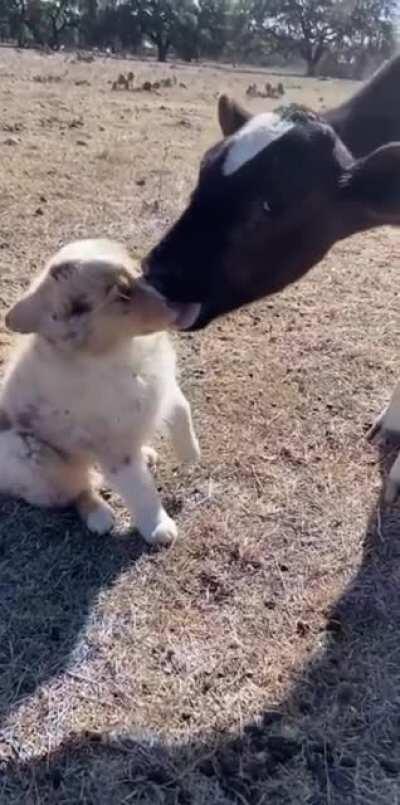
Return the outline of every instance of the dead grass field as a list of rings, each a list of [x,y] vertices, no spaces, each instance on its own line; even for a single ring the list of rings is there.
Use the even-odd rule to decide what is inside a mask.
[[[400,515],[381,510],[379,499],[384,458],[364,442],[364,430],[386,401],[399,373],[399,234],[388,228],[343,242],[301,283],[275,298],[212,325],[205,333],[179,339],[183,384],[191,400],[203,451],[202,465],[189,470],[177,467],[169,450],[164,450],[158,478],[163,497],[178,519],[182,539],[169,551],[150,553],[135,534],[124,535],[124,509],[119,532],[107,538],[88,537],[72,513],[43,513],[11,500],[2,500],[0,513],[0,803],[22,804],[149,805],[395,805],[400,799]],[[122,239],[140,256],[182,208],[196,175],[199,156],[218,136],[215,115],[217,93],[227,90],[243,101],[250,76],[237,70],[102,61],[84,65],[66,57],[0,50],[0,95],[1,99],[0,292],[1,313],[18,296],[30,276],[60,243],[79,236],[104,235]],[[351,83],[285,78],[286,100],[327,107],[350,93]],[[111,92],[111,80],[133,68],[136,82],[176,74],[178,85],[159,93]],[[274,108],[276,101],[249,101],[251,109]],[[9,338],[1,329],[3,358]]]

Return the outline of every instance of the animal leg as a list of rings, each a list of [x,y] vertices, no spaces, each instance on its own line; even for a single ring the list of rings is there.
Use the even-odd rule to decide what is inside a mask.
[[[114,516],[111,507],[89,486],[78,495],[75,501],[75,505],[81,518],[86,525],[89,531],[96,534],[101,535],[105,534],[111,530],[114,524]]]
[[[29,433],[22,433],[12,427],[5,430],[0,430],[0,492],[20,498],[33,505],[44,507],[56,507],[70,505],[86,487],[88,482],[88,466],[80,460],[68,456]]]
[[[400,384],[398,384],[395,389],[388,405],[379,415],[368,432],[367,435],[367,440],[372,441],[377,435],[396,440],[396,439],[400,439]]]
[[[198,461],[200,457],[200,448],[193,424],[190,405],[178,385],[176,385],[167,419],[167,424],[175,451],[178,458],[183,462],[194,463]]]
[[[129,458],[125,458],[111,464],[109,460],[101,461],[102,468],[111,486],[121,497],[125,502],[130,512],[135,518],[138,530],[146,541],[152,545],[170,544],[177,537],[177,529],[175,523],[168,515],[162,505],[151,475],[146,465],[142,452]]]

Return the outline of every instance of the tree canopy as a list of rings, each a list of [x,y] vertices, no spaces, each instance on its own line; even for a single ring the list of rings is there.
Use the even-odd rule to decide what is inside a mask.
[[[362,73],[370,59],[383,60],[389,56],[394,46],[396,0],[0,0],[0,39],[15,41],[20,47],[31,44],[58,49],[63,43],[81,47],[105,47],[133,52],[152,46],[161,62],[171,54],[188,61],[199,58],[221,58],[265,63],[278,55],[287,59],[300,58],[304,60],[309,75],[314,75],[324,57],[328,56],[334,61],[353,65]]]

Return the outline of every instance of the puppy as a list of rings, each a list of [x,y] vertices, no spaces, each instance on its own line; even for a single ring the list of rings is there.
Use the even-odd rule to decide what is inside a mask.
[[[168,425],[178,457],[186,462],[199,459],[199,446],[193,427],[189,405],[177,383],[174,350],[164,330],[185,318],[185,310],[170,307],[158,293],[135,274],[135,268],[126,250],[119,244],[104,240],[86,240],[69,244],[54,256],[26,294],[6,315],[6,326],[14,332],[28,334],[7,369],[0,398],[0,492],[21,497],[33,505],[52,507],[74,504],[89,530],[98,534],[107,533],[113,526],[113,511],[91,486],[91,469],[97,466],[113,490],[123,498],[145,540],[151,544],[169,544],[177,535],[176,525],[163,508],[147,466],[150,450],[145,447],[164,422]]]

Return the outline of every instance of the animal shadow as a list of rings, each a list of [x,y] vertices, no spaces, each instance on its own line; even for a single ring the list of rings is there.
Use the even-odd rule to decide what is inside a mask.
[[[164,803],[170,805],[247,803],[257,805],[388,805],[400,799],[400,511],[384,508],[381,491],[371,512],[363,538],[363,556],[358,572],[326,615],[325,631],[321,638],[322,649],[299,671],[298,681],[286,696],[236,734],[212,733],[194,741],[167,748],[152,735],[106,736],[89,734],[72,735],[54,753],[27,763],[13,762],[3,771],[3,796],[7,802],[86,802],[112,805],[123,802]],[[30,645],[35,635],[21,628],[20,654],[40,658],[44,677],[62,667],[89,604],[101,584],[110,582],[128,557],[106,543],[88,542],[76,559],[72,540],[66,553],[62,536],[49,548],[44,536],[37,553],[34,539],[22,551],[23,580],[28,586],[18,596],[10,590],[21,616],[30,605],[25,603],[31,577],[34,590],[39,587],[39,599],[33,618],[42,642],[37,653]],[[65,634],[51,637],[51,616],[61,606],[66,608]],[[387,445],[380,447],[379,464],[383,482],[394,455]],[[46,576],[56,565],[62,591],[50,593]],[[70,600],[70,583],[77,589],[77,601]],[[38,568],[45,588],[40,590]],[[39,612],[47,615],[41,624]]]
[[[73,650],[99,592],[110,586],[123,570],[134,563],[145,549],[143,541],[133,538],[123,539],[113,536],[96,537],[84,530],[73,511],[53,512],[40,510],[8,498],[0,498],[0,725],[9,711],[38,687],[67,667]]]

